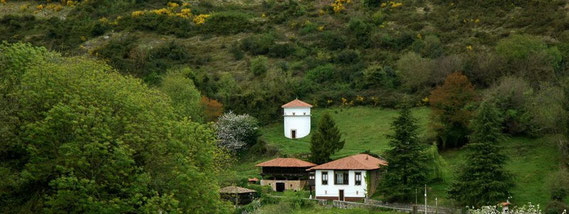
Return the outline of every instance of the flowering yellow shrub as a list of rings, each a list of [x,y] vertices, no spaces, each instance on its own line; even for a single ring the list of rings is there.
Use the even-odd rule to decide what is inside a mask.
[[[384,8],[385,8],[389,5],[390,8],[397,8],[403,6],[403,3],[402,2],[388,1],[390,2],[385,2],[381,3],[381,7]]]
[[[205,19],[211,16],[207,14],[201,14],[196,16],[195,16],[193,20],[195,24],[200,25],[205,23]]]
[[[156,9],[154,10],[135,11],[131,13],[131,17],[135,18],[146,14],[151,14],[162,15],[173,16],[182,18],[187,19],[194,19],[194,22],[199,21],[201,25],[209,15],[200,17],[198,19],[198,16],[194,17],[191,11],[191,10],[192,9],[187,7],[191,4],[187,3],[183,3],[181,7],[180,6],[180,5],[176,3],[171,2],[167,4],[167,8]]]
[[[169,2],[168,5],[168,7],[173,8],[179,7],[179,4],[173,2]]]
[[[336,0],[330,5],[332,6],[335,13],[337,13],[341,12],[346,9],[343,3],[344,2],[347,0]]]
[[[131,13],[131,17],[137,17],[144,14],[146,12],[142,11],[134,11]]]

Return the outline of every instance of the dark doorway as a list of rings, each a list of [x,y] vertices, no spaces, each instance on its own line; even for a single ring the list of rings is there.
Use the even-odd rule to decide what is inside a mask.
[[[285,184],[283,183],[276,183],[276,191],[279,192],[284,192],[285,188]]]
[[[339,199],[340,201],[344,201],[344,190],[339,190]]]
[[[291,137],[292,139],[296,139],[296,130],[291,130]]]

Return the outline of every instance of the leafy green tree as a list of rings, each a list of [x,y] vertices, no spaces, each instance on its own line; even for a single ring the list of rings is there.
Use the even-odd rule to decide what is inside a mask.
[[[189,117],[193,121],[199,122],[203,122],[203,114],[204,114],[202,106],[200,102],[201,98],[200,92],[196,88],[193,82],[187,76],[188,72],[192,72],[189,70],[181,70],[179,71],[171,71],[166,74],[163,79],[160,88],[160,90],[169,96],[172,101],[172,104],[175,110],[180,116],[185,117]]]
[[[493,103],[483,102],[479,108],[478,113],[471,125],[473,132],[470,136],[471,141],[467,146],[468,152],[466,157],[466,161],[458,173],[458,178],[452,185],[449,191],[450,196],[462,205],[473,206],[477,207],[496,204],[507,199],[510,194],[510,190],[513,186],[512,175],[503,168],[507,157],[501,153],[498,144],[502,137],[502,118],[499,112]]]
[[[385,158],[388,163],[385,169],[380,186],[380,190],[388,201],[408,201],[414,198],[415,189],[423,186],[428,180],[429,169],[427,168],[426,164],[429,159],[426,152],[426,147],[420,143],[417,133],[418,128],[416,119],[412,115],[409,107],[404,107],[401,111],[399,116],[392,124],[393,135],[387,136],[392,140],[389,142],[390,148],[385,154]]]
[[[3,71],[0,80],[3,84],[0,90],[0,124],[7,124],[0,127],[0,172],[4,176],[0,186],[0,213],[52,213],[57,212],[80,213],[144,213],[171,212],[216,213],[229,211],[218,195],[218,185],[214,175],[220,170],[216,160],[221,154],[215,145],[215,134],[212,128],[185,119],[179,120],[167,96],[146,86],[138,79],[122,76],[103,63],[83,58],[65,58],[44,49],[22,44],[1,44],[0,49],[0,66]]]
[[[313,162],[319,164],[327,162],[331,160],[330,156],[343,148],[345,142],[341,138],[341,134],[335,123],[329,114],[325,113],[322,117],[319,122],[317,131],[313,135],[311,139],[311,157]]]

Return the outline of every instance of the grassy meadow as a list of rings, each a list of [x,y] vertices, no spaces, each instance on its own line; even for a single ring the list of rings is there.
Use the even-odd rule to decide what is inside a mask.
[[[507,169],[514,174],[515,186],[512,191],[512,201],[522,205],[528,202],[539,204],[544,207],[550,199],[550,193],[549,186],[551,182],[547,175],[554,173],[559,169],[560,154],[556,143],[557,141],[555,135],[541,138],[535,138],[511,137],[502,142],[503,154],[508,155]],[[330,113],[342,133],[343,138],[346,142],[344,148],[332,157],[338,158],[362,152],[368,150],[377,154],[381,154],[388,149],[388,140],[386,135],[390,133],[390,123],[398,114],[397,110],[365,107],[352,107],[344,108],[313,109],[312,128],[311,133],[315,130],[319,117],[326,112]],[[446,192],[452,182],[457,171],[464,162],[464,157],[466,153],[464,149],[454,149],[440,152],[446,163],[444,167],[444,180],[428,184],[429,198],[429,204],[434,204],[434,197],[438,198],[439,205],[453,206],[452,201],[449,200]],[[283,137],[283,123],[279,122],[263,127],[261,131],[263,140],[279,149],[281,156],[290,156],[305,157],[310,151],[310,136],[300,139],[293,140]],[[236,178],[241,179],[253,177],[258,177],[259,170],[253,165],[274,158],[272,157],[246,157],[235,166]],[[413,115],[417,118],[420,129],[420,136],[428,136],[428,120],[430,109],[426,107],[413,108]],[[419,190],[419,200],[422,204],[422,191]],[[375,195],[374,199],[381,199],[380,195]]]
[[[387,136],[390,132],[391,123],[398,114],[398,110],[366,107],[361,107],[339,108],[326,108],[328,109],[317,108],[312,110],[312,120],[311,133],[315,132],[320,116],[326,112],[332,116],[340,130],[345,141],[345,147],[332,157],[334,158],[341,157],[359,153],[369,150],[373,153],[380,154],[388,148],[388,141]],[[284,137],[284,131],[283,122],[278,122],[262,128],[262,137],[268,144],[277,146],[280,150],[281,154],[292,155],[297,154],[310,153],[310,135],[301,139],[289,139]],[[427,107],[413,109],[413,114],[418,120],[421,135],[426,135],[427,131],[428,117],[430,111]]]

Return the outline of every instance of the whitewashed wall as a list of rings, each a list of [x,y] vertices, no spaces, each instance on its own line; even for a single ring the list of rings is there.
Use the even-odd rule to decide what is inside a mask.
[[[306,136],[310,133],[311,125],[311,121],[310,108],[284,108],[284,135],[288,138],[292,138],[291,130],[296,130],[296,138],[302,138]]]
[[[334,170],[321,170],[316,170],[315,177],[315,191],[316,197],[339,197],[339,190],[342,189],[344,190],[344,197],[366,197],[367,184],[365,179],[367,175],[365,170],[349,170],[349,185],[334,185]],[[362,178],[361,185],[355,185],[355,172],[361,172]],[[328,171],[328,185],[322,185],[322,171]]]

